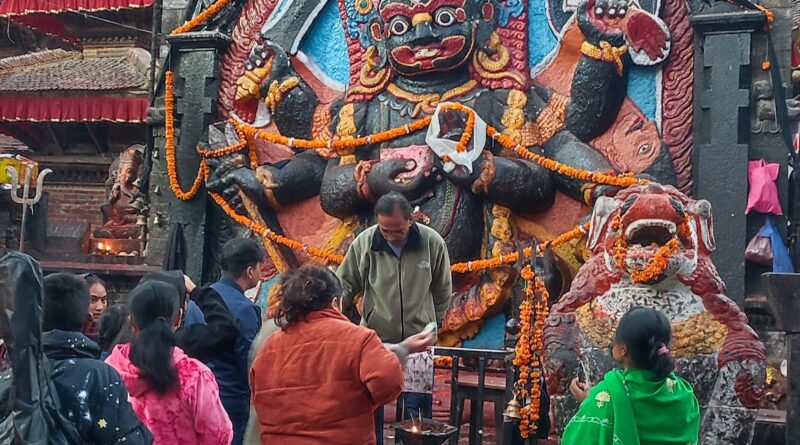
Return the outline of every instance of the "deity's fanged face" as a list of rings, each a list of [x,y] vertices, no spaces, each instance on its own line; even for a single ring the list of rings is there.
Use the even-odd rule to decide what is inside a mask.
[[[381,3],[380,12],[380,23],[372,23],[371,32],[374,39],[384,41],[388,54],[388,61],[399,74],[410,76],[452,69],[462,65],[470,59],[475,47],[476,15],[474,0],[430,0],[424,1],[398,0]]]

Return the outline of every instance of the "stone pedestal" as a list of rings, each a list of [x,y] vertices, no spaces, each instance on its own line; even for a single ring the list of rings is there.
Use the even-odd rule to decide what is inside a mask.
[[[220,78],[219,71],[221,53],[230,43],[229,37],[217,31],[198,31],[168,37],[171,48],[170,67],[174,74],[176,155],[176,165],[181,186],[185,191],[189,190],[197,174],[201,159],[195,148],[209,125],[218,120],[217,109],[217,98]],[[167,238],[175,225],[181,225],[188,249],[186,272],[197,283],[206,282],[213,278],[207,269],[214,267],[214,261],[204,261],[204,257],[213,258],[206,246],[207,235],[208,208],[212,205],[204,187],[189,201],[181,201],[170,191],[164,152],[164,131],[155,133],[157,153],[151,178],[151,185],[163,191],[160,195],[151,197],[151,215],[158,215],[159,224],[153,224],[150,230],[151,235],[148,250],[148,257],[157,261],[163,258]]]

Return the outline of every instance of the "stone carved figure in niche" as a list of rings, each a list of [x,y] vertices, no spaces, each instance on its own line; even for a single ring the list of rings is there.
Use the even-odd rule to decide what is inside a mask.
[[[763,393],[765,378],[765,349],[738,306],[725,296],[725,288],[709,256],[715,247],[710,204],[706,201],[690,199],[670,186],[649,185],[633,187],[620,192],[615,198],[600,198],[595,206],[588,241],[591,257],[575,278],[569,291],[552,308],[544,331],[545,358],[548,392],[552,397],[557,429],[561,431],[577,409],[577,403],[566,388],[574,376],[590,384],[601,381],[606,372],[615,366],[609,352],[617,322],[633,306],[654,307],[665,313],[671,322],[674,336],[671,351],[676,360],[677,373],[692,383],[703,412],[700,439],[700,445],[749,444]],[[642,282],[632,279],[630,270],[641,270],[654,259],[657,252],[672,239],[678,239],[679,246],[660,275]],[[620,252],[620,244],[628,247]]]
[[[138,144],[127,148],[120,155],[111,165],[109,169],[109,176],[106,181],[107,203],[100,206],[103,215],[104,227],[128,226],[136,224],[137,210],[130,206],[138,191],[135,181],[139,177],[142,161],[143,146]]]
[[[572,166],[593,171],[612,171],[615,167],[589,142],[603,135],[615,122],[620,108],[631,107],[626,98],[627,69],[633,64],[656,65],[668,55],[671,37],[661,19],[625,1],[614,3],[583,2],[570,25],[577,47],[564,49],[554,60],[562,74],[555,83],[531,78],[527,54],[527,5],[522,2],[486,0],[339,0],[351,62],[351,81],[344,96],[325,102],[286,51],[268,40],[257,43],[238,82],[237,101],[242,109],[263,100],[277,130],[284,136],[299,138],[364,136],[399,127],[432,113],[440,102],[456,102],[474,109],[482,119],[531,150]],[[424,130],[380,145],[367,145],[348,155],[327,160],[314,151],[298,151],[281,161],[264,163],[253,171],[243,153],[211,163],[210,190],[221,192],[238,211],[275,226],[275,211],[319,195],[321,207],[352,230],[372,222],[371,206],[378,197],[390,191],[402,192],[419,208],[419,217],[445,237],[452,263],[490,257],[517,250],[520,237],[513,220],[518,216],[534,215],[550,209],[558,192],[590,206],[598,197],[615,192],[608,187],[576,181],[554,174],[531,162],[511,156],[489,140],[469,172],[464,166],[448,172],[427,144]],[[454,276],[456,294],[439,336],[444,344],[454,344],[475,334],[484,318],[503,309],[518,278],[513,266]],[[218,149],[239,141],[230,124],[219,124],[209,129],[208,149]],[[463,132],[463,119],[455,113],[441,113],[440,122],[448,138],[458,139]],[[655,157],[670,164],[667,151],[651,144]],[[289,265],[296,259],[290,251],[277,251]],[[325,246],[343,251],[347,245],[339,238],[339,244]],[[637,173],[652,173],[643,162]]]

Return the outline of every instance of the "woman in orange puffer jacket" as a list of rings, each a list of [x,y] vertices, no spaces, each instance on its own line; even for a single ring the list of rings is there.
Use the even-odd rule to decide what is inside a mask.
[[[402,344],[386,347],[373,331],[350,322],[340,311],[341,288],[335,275],[327,269],[306,266],[283,274],[281,281],[281,300],[277,321],[282,330],[272,334],[257,354],[250,372],[251,393],[261,432],[261,443],[287,445],[372,445],[376,443],[373,414],[376,409],[396,399],[404,386],[401,362],[408,353],[424,350],[433,343],[433,334],[422,334],[411,337]]]

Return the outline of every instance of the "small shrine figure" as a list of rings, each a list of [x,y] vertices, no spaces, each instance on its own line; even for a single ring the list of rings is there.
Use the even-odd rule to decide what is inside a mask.
[[[142,154],[145,148],[141,145],[137,144],[124,150],[117,159],[111,165],[109,169],[109,176],[106,182],[107,196],[107,203],[101,206],[103,217],[104,227],[130,226],[136,224],[137,210],[130,205],[138,192],[138,188],[134,183],[139,176],[142,163]]]
[[[103,226],[94,231],[92,243],[93,247],[96,241],[104,239],[138,239],[140,235],[140,230],[136,223],[137,210],[131,205],[139,190],[135,183],[142,167],[142,154],[144,150],[144,146],[138,144],[127,147],[111,165],[108,170],[108,178],[106,182],[106,196],[107,202],[99,207],[103,214]],[[106,242],[106,255],[111,247]],[[114,254],[128,250],[126,246],[122,251],[118,249]]]

